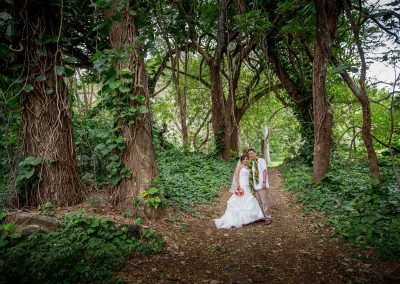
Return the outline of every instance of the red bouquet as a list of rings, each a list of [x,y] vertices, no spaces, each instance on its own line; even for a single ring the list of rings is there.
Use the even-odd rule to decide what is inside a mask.
[[[234,194],[238,196],[240,196],[244,195],[244,191],[242,189],[238,188],[236,189]]]

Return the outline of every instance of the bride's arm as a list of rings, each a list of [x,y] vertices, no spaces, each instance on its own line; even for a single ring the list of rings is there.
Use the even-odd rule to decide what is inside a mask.
[[[236,187],[239,188],[240,188],[239,179],[239,173],[241,169],[241,165],[238,165],[235,170],[235,175]]]

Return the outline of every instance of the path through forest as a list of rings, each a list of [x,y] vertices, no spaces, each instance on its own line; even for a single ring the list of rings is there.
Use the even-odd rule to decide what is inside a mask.
[[[196,208],[201,214],[200,218],[178,215],[171,213],[166,217],[157,221],[152,221],[150,225],[166,237],[166,247],[163,253],[144,257],[136,257],[129,262],[123,273],[128,283],[293,283],[398,283],[400,279],[400,264],[385,262],[372,256],[371,252],[360,252],[343,241],[324,223],[322,214],[313,212],[302,213],[301,205],[296,202],[293,194],[283,190],[280,172],[273,167],[270,171],[273,222],[269,226],[261,222],[234,229],[216,230],[212,219],[221,216],[225,209],[226,201],[230,195],[229,191],[222,194],[214,205],[201,206]]]

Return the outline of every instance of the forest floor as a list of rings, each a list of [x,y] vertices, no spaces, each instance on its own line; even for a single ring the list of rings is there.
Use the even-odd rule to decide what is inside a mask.
[[[271,168],[270,173],[271,187],[270,191],[273,222],[269,225],[260,222],[233,229],[216,229],[213,220],[220,217],[224,213],[227,199],[231,196],[228,191],[223,192],[214,204],[195,207],[200,214],[196,217],[171,212],[167,212],[164,218],[145,222],[159,233],[165,236],[166,243],[163,253],[147,256],[137,256],[131,259],[122,273],[129,283],[296,283],[400,283],[400,263],[385,261],[376,256],[372,249],[358,250],[342,240],[324,220],[323,214],[318,212],[305,212],[293,193],[283,190],[281,174],[277,168]]]

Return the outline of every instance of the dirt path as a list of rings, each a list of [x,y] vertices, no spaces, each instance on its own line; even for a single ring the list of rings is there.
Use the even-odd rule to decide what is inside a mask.
[[[387,263],[373,257],[371,253],[358,251],[339,239],[330,228],[324,225],[323,218],[316,213],[302,213],[300,204],[296,203],[293,194],[283,190],[280,172],[272,167],[270,172],[273,222],[270,226],[259,223],[252,224],[236,229],[216,229],[212,220],[221,216],[225,209],[226,201],[230,196],[229,192],[223,193],[215,204],[197,208],[201,213],[200,218],[174,215],[171,211],[167,217],[151,224],[156,230],[166,236],[166,250],[160,254],[132,259],[123,273],[128,283],[292,283],[400,283],[400,267],[398,263]]]

